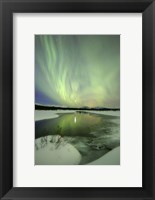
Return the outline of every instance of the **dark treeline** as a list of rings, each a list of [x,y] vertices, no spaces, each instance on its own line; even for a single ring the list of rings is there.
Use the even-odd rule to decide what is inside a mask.
[[[88,110],[103,111],[120,111],[120,108],[94,108],[82,107],[84,108],[80,107],[82,108],[69,107],[65,107],[51,106],[36,105],[35,106],[35,110]]]

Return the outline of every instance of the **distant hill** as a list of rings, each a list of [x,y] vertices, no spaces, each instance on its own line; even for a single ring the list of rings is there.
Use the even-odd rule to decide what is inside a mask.
[[[39,105],[35,104],[35,110],[88,110],[103,111],[120,111],[120,108],[106,108],[102,107],[104,108],[100,107],[90,108],[85,106],[85,107],[78,108],[74,107],[65,107],[53,106],[49,106]]]

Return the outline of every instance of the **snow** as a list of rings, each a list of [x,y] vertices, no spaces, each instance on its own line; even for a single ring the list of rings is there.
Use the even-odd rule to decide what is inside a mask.
[[[88,164],[89,165],[120,165],[120,147],[116,147],[116,148],[112,150],[100,158]]]
[[[70,144],[65,142],[61,136],[57,135],[55,136],[48,136],[36,139],[35,142],[35,148],[36,146],[35,155],[35,164],[38,165],[77,165],[79,164],[81,160],[81,156],[77,149],[75,148]]]
[[[50,119],[59,117],[58,113],[59,114],[68,113],[74,113],[75,111],[70,110],[72,111],[66,110],[46,110],[48,111],[42,110],[35,110],[35,121],[43,120],[46,119]]]
[[[77,111],[73,110],[46,110],[48,111],[40,110],[35,110],[35,121],[37,121],[45,119],[50,119],[59,117],[58,113],[59,114],[68,113],[73,113]],[[85,111],[91,113],[106,115],[115,116],[120,116],[120,111]]]
[[[105,115],[116,116],[120,116],[120,111],[86,111],[92,113]]]

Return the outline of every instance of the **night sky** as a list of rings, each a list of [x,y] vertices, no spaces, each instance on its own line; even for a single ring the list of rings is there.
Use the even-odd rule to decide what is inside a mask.
[[[36,35],[35,38],[35,104],[62,106],[77,107],[87,106],[92,107],[111,107],[116,108],[120,107],[120,35]]]

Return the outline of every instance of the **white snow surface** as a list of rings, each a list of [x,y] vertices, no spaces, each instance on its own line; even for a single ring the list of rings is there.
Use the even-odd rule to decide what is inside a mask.
[[[108,115],[113,116],[120,116],[120,111],[86,111],[88,112],[98,114]]]
[[[50,119],[59,117],[59,114],[68,113],[73,113],[77,111],[73,110],[46,110],[48,111],[42,110],[35,110],[35,121],[43,120],[46,119]],[[107,115],[116,116],[120,116],[120,111],[86,111],[86,112],[98,114]]]
[[[67,143],[58,135],[54,136],[46,136],[46,140],[45,142],[45,137],[43,138],[39,138],[35,140],[35,148],[36,146],[35,155],[35,164],[38,165],[75,165],[79,164],[81,160],[81,156],[77,149],[73,146],[71,144]]]
[[[87,164],[90,165],[120,165],[120,147],[116,147],[116,148],[112,150],[106,154],[104,155],[100,158],[90,163]]]
[[[76,111],[68,110],[46,110],[48,111],[42,110],[35,110],[35,121],[43,120],[46,119],[50,119],[59,117],[58,113],[59,114],[68,113],[73,113]]]

